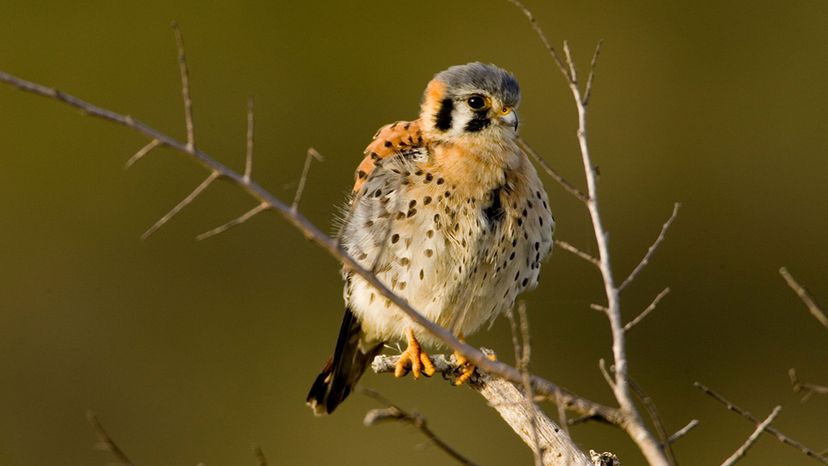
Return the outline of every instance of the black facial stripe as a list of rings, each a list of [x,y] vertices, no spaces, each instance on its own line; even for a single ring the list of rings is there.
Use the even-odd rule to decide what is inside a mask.
[[[435,117],[435,127],[442,131],[446,131],[451,128],[452,119],[453,103],[452,98],[446,98],[441,101],[440,108]]]
[[[468,132],[477,132],[482,130],[490,125],[491,121],[488,117],[488,109],[483,109],[485,110],[476,111],[474,116],[466,125],[465,130]]]

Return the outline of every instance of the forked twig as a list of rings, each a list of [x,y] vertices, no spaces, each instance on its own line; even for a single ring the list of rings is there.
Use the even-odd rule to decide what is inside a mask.
[[[790,287],[799,297],[803,302],[814,317],[824,326],[828,329],[828,316],[816,302],[807,290],[795,280],[785,267],[781,267],[779,271]]]
[[[376,391],[365,388],[357,389],[363,394],[388,406],[384,408],[373,409],[367,412],[363,421],[364,425],[369,426],[373,426],[384,421],[397,421],[409,424],[416,428],[435,445],[459,463],[470,466],[476,465],[460,453],[439,437],[428,427],[426,418],[419,413],[406,411],[390,401]]]
[[[254,137],[255,126],[254,105],[254,101],[252,97],[248,97],[247,116],[246,144],[245,161],[245,167],[243,175],[244,180],[249,181],[252,174],[252,170],[254,147],[255,140]]]
[[[108,434],[98,419],[94,412],[90,410],[85,414],[89,423],[90,423],[98,438],[98,443],[96,447],[112,454],[116,461],[116,464],[123,466],[133,466],[134,464],[123,451]]]
[[[748,438],[743,445],[742,445],[729,457],[723,462],[721,466],[731,466],[746,455],[747,451],[755,444],[762,432],[766,430],[769,425],[773,422],[781,410],[781,406],[776,406],[767,418],[758,425],[754,431]]]
[[[543,44],[564,76],[570,83],[575,81],[575,76],[570,76],[567,69],[556,50],[551,43],[530,10],[523,5],[519,0],[507,0],[521,10],[528,20]]]
[[[801,443],[787,436],[772,426],[766,426],[763,430],[772,435],[784,444],[788,445],[797,449],[806,455],[828,465],[828,458],[812,449],[805,446]],[[739,407],[728,400],[718,393],[698,382],[694,382],[694,386],[709,396],[725,406],[729,410],[741,416],[755,425],[759,425],[761,421],[748,412]]]
[[[676,459],[671,447],[671,443],[663,422],[659,412],[653,400],[634,379],[630,378],[631,387],[649,415],[653,426],[659,438],[660,445],[671,465],[676,465]]]
[[[671,215],[663,225],[661,230],[658,236],[639,263],[622,283],[619,287],[619,291],[625,289],[637,276],[649,262],[653,254],[664,239],[667,231],[677,216],[681,203],[675,203]]]

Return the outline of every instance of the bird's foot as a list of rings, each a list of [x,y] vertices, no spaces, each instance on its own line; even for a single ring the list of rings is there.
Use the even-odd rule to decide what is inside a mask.
[[[461,368],[461,374],[455,379],[454,384],[456,386],[460,386],[469,380],[473,375],[476,369],[475,365],[459,352],[455,351],[453,354],[459,368]],[[493,361],[497,361],[496,354],[490,351],[485,353],[487,358]]]
[[[418,379],[422,373],[430,377],[437,371],[426,352],[424,352],[415,337],[413,331],[409,329],[407,332],[408,338],[408,346],[401,355],[395,367],[395,377],[402,377],[406,375],[410,369],[414,378]]]

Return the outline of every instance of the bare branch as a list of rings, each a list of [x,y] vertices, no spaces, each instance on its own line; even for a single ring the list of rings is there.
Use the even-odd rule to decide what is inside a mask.
[[[124,466],[133,466],[134,464],[108,434],[98,419],[94,412],[90,410],[86,414],[87,419],[96,433],[99,441],[96,447],[113,455],[116,461],[116,464]]]
[[[758,425],[754,432],[750,435],[744,444],[740,447],[728,458],[722,463],[722,466],[731,466],[746,455],[747,451],[751,448],[761,434],[775,419],[781,410],[781,406],[776,406],[768,417]]]
[[[828,458],[812,449],[805,446],[799,442],[790,438],[778,430],[770,426],[766,426],[763,430],[777,438],[781,442],[797,449],[806,455],[828,465]],[[743,417],[753,424],[757,425],[761,422],[750,413],[737,406],[718,393],[698,382],[694,382],[694,386],[709,396],[725,406],[729,410]]]
[[[587,202],[587,196],[581,191],[575,187],[548,164],[545,159],[532,149],[532,147],[519,136],[517,140],[519,146],[524,153],[528,155],[536,161],[546,173],[562,186],[567,191],[578,199],[583,202]]]
[[[590,69],[587,82],[585,88],[584,95],[582,101],[583,106],[587,107],[590,99],[598,60],[603,42],[603,39],[597,42],[592,58],[590,65]]]
[[[814,317],[824,326],[828,329],[828,316],[815,301],[807,290],[797,282],[784,266],[779,271],[790,287],[799,297],[803,302]]]
[[[200,241],[222,233],[234,227],[244,223],[256,215],[268,209],[268,205],[264,203],[261,203],[256,206],[239,217],[228,222],[204,233],[197,235],[196,239]]]
[[[220,176],[220,173],[213,171],[206,177],[204,181],[200,184],[186,197],[161,218],[157,222],[141,235],[141,239],[147,239],[161,227],[184,208],[194,201],[211,183]]]
[[[268,466],[268,462],[266,457],[260,446],[257,445],[253,447],[253,451],[257,461],[257,466]]]
[[[313,148],[309,148],[307,152],[303,169],[293,202],[291,206],[291,211],[295,213],[298,212],[298,207],[301,200],[306,182],[309,172],[312,158],[320,162],[324,161],[324,158]]]
[[[140,160],[147,155],[153,150],[163,144],[158,139],[154,139],[143,147],[131,157],[125,164],[125,168],[129,168],[135,163]]]
[[[670,288],[666,287],[655,297],[648,307],[632,320],[624,326],[625,333],[635,326],[651,313],[656,307],[662,298],[663,298],[670,292]]]
[[[574,82],[574,76],[570,76],[566,66],[549,40],[532,13],[518,0],[507,0],[521,10],[527,18],[543,44],[566,79],[570,83]]]
[[[365,426],[373,426],[384,421],[398,421],[410,424],[415,427],[435,445],[459,463],[470,466],[475,466],[473,462],[462,455],[440,438],[428,427],[426,418],[420,414],[415,412],[408,412],[393,403],[377,392],[373,390],[365,388],[359,388],[361,393],[386,405],[386,408],[374,409],[370,410],[365,416],[363,422]]]
[[[198,163],[212,172],[216,172],[280,215],[291,225],[341,263],[347,269],[366,280],[379,294],[388,299],[404,313],[451,348],[464,356],[479,369],[516,383],[522,383],[522,376],[519,370],[499,361],[493,361],[477,349],[459,340],[448,330],[435,324],[411,307],[406,300],[395,294],[374,275],[343,250],[339,243],[328,236],[299,213],[295,213],[285,204],[254,181],[246,182],[242,175],[232,170],[211,157],[200,149],[192,148],[130,116],[120,114],[89,103],[72,95],[22,79],[4,72],[0,72],[0,81],[27,92],[54,99],[81,110],[86,114],[125,126],[152,139],[158,139],[166,146],[190,156]],[[574,412],[599,417],[615,425],[625,425],[626,420],[619,410],[592,402],[576,395],[543,378],[532,376],[533,390],[540,395],[548,395]]]
[[[681,429],[673,434],[667,439],[670,444],[674,443],[698,426],[699,422],[697,419],[693,419],[686,425]]]
[[[813,394],[824,395],[828,395],[828,386],[817,385],[800,381],[794,368],[790,368],[789,371],[789,375],[794,392],[805,392],[801,400],[804,404]]]
[[[252,168],[254,148],[254,132],[255,128],[254,109],[254,101],[252,97],[248,97],[247,118],[246,144],[245,163],[243,178],[246,182],[250,181],[252,173]]]
[[[571,51],[567,40],[563,40],[563,48],[565,56],[565,60],[569,70],[569,75],[571,78],[571,85],[577,86],[578,82],[577,77],[577,70],[573,60]],[[580,99],[579,102],[582,106],[583,100],[584,99]]]
[[[600,262],[593,256],[579,249],[570,243],[563,240],[555,239],[554,243],[559,246],[563,249],[585,260],[600,269]]]
[[[658,236],[654,242],[650,247],[638,265],[633,270],[627,278],[623,281],[619,287],[619,291],[624,290],[637,276],[649,262],[653,254],[664,239],[667,231],[675,219],[681,204],[675,202],[672,213],[668,220],[664,223]]]
[[[190,94],[189,72],[185,54],[183,36],[177,23],[172,21],[171,26],[174,32],[178,55],[178,60],[181,84],[181,90],[184,107],[184,111],[187,140],[187,148],[192,151],[196,149],[192,105],[192,100]]]

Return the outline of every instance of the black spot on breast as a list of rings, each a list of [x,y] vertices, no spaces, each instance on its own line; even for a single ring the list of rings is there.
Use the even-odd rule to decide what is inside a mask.
[[[441,105],[439,110],[436,115],[434,123],[436,128],[442,131],[446,131],[451,128],[452,119],[453,103],[452,98],[446,98],[441,101]]]
[[[504,211],[502,206],[500,193],[502,187],[498,187],[493,190],[490,193],[491,204],[483,210],[483,212],[487,220],[490,227],[494,229],[495,225],[501,221],[504,216]]]

